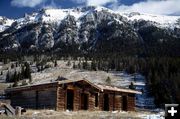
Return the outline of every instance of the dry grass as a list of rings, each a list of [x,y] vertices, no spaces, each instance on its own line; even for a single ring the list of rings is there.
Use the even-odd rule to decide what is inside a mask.
[[[67,112],[69,111],[63,112],[59,112],[52,110],[28,110],[27,112],[20,117],[13,117],[1,116],[0,119],[140,119],[139,114],[140,113],[134,112],[118,112],[116,111],[112,112],[96,111],[79,111]]]
[[[3,92],[10,84],[11,83],[0,83],[0,92]]]
[[[76,69],[72,69],[73,60],[72,62],[71,60],[71,66],[67,66],[67,61],[58,60],[58,65],[59,66],[50,68],[43,70],[45,71],[34,73],[32,73],[33,82],[38,84],[40,83],[51,82],[49,81],[57,79],[58,76],[62,76],[68,79],[81,79],[85,78],[85,79],[89,80],[94,83],[100,83],[105,84],[106,82],[107,77],[110,77],[111,79],[111,84],[117,86],[121,86],[122,83],[123,87],[125,83],[125,86],[130,84],[131,81],[123,79],[120,75],[119,77],[120,72],[108,72],[108,73],[104,71],[92,71]],[[78,63],[76,60],[76,64]]]

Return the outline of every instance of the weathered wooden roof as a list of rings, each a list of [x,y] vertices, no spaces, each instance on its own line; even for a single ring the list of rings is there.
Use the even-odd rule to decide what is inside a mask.
[[[32,89],[36,88],[40,86],[44,86],[45,87],[47,85],[53,85],[51,86],[59,84],[56,82],[50,82],[52,83],[48,83],[36,84],[28,85],[15,87],[9,88],[6,89],[5,92],[17,91],[26,90],[34,90]]]
[[[111,91],[121,92],[130,93],[139,94],[143,94],[140,92],[135,90],[122,88],[117,87],[113,86],[103,85],[97,84],[98,87],[101,88],[102,91],[108,90]]]
[[[64,84],[71,83],[75,82],[84,81],[94,87],[99,90],[103,90],[95,84],[89,81],[90,80],[82,79],[74,79],[72,80],[68,80],[58,81],[58,84]]]
[[[72,79],[74,80],[67,79],[69,80],[64,80],[60,81],[56,80],[58,81],[49,82],[51,83],[34,84],[25,86],[15,87],[6,89],[6,91],[14,91],[19,90],[32,89],[34,87],[46,85],[53,84],[57,85],[64,84],[73,83],[83,81],[87,83],[97,89],[101,91],[102,92],[106,90],[120,92],[130,93],[137,94],[141,94],[141,92],[129,89],[119,88],[120,87],[111,86],[96,84],[93,83],[88,80],[84,79]]]

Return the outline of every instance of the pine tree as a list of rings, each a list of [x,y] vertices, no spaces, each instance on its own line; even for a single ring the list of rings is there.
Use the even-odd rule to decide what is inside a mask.
[[[22,65],[21,68],[21,79],[24,79],[25,77],[25,72],[24,65]]]
[[[99,70],[103,69],[101,67],[101,61],[99,59],[98,64],[98,70]]]
[[[6,82],[10,82],[10,75],[9,70],[6,75]]]
[[[81,61],[82,60],[79,60],[78,67],[80,70],[82,68]]]
[[[40,69],[41,73],[44,69],[44,67],[42,63],[41,64]]]
[[[97,65],[94,59],[91,63],[91,70],[97,71]]]
[[[88,68],[88,64],[86,60],[84,63],[83,61],[83,67],[82,65],[83,69],[87,69]]]
[[[73,63],[73,69],[76,69],[77,67],[75,63],[75,60]]]
[[[71,66],[71,61],[69,59],[66,65],[68,66]]]
[[[18,81],[17,72],[16,70],[13,76],[13,82]]]
[[[115,69],[115,60],[113,60],[109,63],[110,67],[109,65],[110,69]]]
[[[15,67],[14,64],[11,64],[11,69],[13,69]]]
[[[18,67],[18,63],[16,61],[16,67]]]
[[[40,72],[41,71],[40,66],[36,66],[37,68],[37,72]]]
[[[54,67],[57,67],[58,63],[57,65],[57,60],[55,60],[54,65]]]
[[[30,73],[29,79],[29,83],[32,83],[32,77]]]
[[[21,73],[19,72],[18,71],[17,78],[18,81],[21,80]]]
[[[135,88],[134,84],[133,83],[132,81],[131,84],[130,83],[129,88],[134,90]]]
[[[108,84],[111,84],[111,78],[108,76],[106,80],[107,85]]]
[[[18,81],[16,80],[14,80],[13,87],[17,87],[18,85]]]
[[[3,60],[3,64],[7,64],[11,61],[7,58],[4,58]]]
[[[26,69],[25,70],[25,78],[29,78],[30,82],[32,81],[31,72],[30,66],[26,61],[25,65]]]

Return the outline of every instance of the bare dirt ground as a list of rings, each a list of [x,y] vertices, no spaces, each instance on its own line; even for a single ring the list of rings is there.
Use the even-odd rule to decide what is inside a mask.
[[[152,115],[152,113],[148,112],[121,112],[115,111],[111,112],[97,111],[78,111],[68,112],[70,111],[59,112],[52,110],[29,110],[21,116],[19,117],[15,116],[11,117],[4,116],[0,116],[0,119],[143,119],[147,118],[147,115]]]

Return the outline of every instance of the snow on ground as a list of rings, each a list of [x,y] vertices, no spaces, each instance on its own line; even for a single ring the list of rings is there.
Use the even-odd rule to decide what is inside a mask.
[[[50,68],[43,70],[45,71],[34,73],[32,73],[32,78],[33,76],[34,83],[41,83],[50,82],[53,80],[55,80],[60,76],[64,77],[68,79],[86,79],[92,82],[97,84],[99,83],[103,84],[107,84],[106,80],[109,76],[111,80],[110,85],[114,85],[115,86],[128,88],[131,82],[134,82],[134,75],[130,75],[123,72],[113,71],[106,72],[104,71],[92,71],[77,69],[72,69],[72,64],[71,66],[67,66],[67,61],[58,61],[58,67]],[[138,82],[136,83],[142,84],[144,84],[140,82]]]
[[[133,78],[134,76],[129,75],[123,72],[111,71],[107,72],[103,71],[92,71],[77,69],[72,69],[72,64],[74,63],[71,63],[71,66],[67,66],[67,61],[58,61],[58,67],[48,68],[41,72],[32,73],[32,77],[34,84],[48,83],[54,81],[60,76],[64,77],[68,79],[86,79],[94,83],[99,84],[105,84],[112,85],[120,87],[128,88],[128,87],[133,80],[134,80]],[[107,83],[106,80],[109,76],[111,80],[110,83]]]

